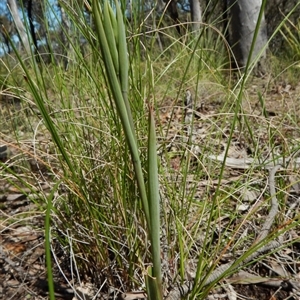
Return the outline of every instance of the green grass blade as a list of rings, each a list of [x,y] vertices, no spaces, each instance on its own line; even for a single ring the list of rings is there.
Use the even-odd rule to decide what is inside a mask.
[[[148,146],[148,186],[149,198],[148,196],[150,217],[151,247],[153,263],[153,271],[152,275],[156,278],[156,287],[162,299],[162,286],[161,263],[160,238],[160,198],[159,191],[158,172],[157,149],[156,143],[155,124],[154,119],[153,112],[151,107],[149,107],[149,123]]]
[[[36,74],[36,78],[38,78],[42,81],[38,82],[34,82],[30,73],[30,68],[26,65],[24,61],[20,55],[15,45],[8,35],[9,42],[11,46],[26,76],[25,77],[30,89],[33,94],[37,106],[45,123],[46,126],[51,134],[51,135],[59,150],[67,164],[72,173],[76,172],[75,171],[72,164],[70,159],[66,152],[62,142],[52,120],[48,112],[44,103],[44,99],[45,95],[43,95],[39,87],[42,86],[44,87],[43,76],[40,72],[38,67],[34,59],[32,59],[32,65],[34,70]]]
[[[115,1],[116,9],[117,28],[118,32],[118,47],[119,63],[120,61],[119,68],[120,66],[119,75],[120,81],[123,97],[127,111],[128,116],[132,129],[133,131],[134,129],[134,124],[132,115],[129,102],[128,99],[128,86],[129,78],[128,80],[129,62],[127,50],[126,35],[125,26],[121,9],[117,1]]]
[[[108,1],[104,1],[103,18],[103,25],[107,41],[114,66],[114,68],[117,74],[117,77],[119,77],[119,62],[118,51],[116,41],[115,34],[117,31],[116,25],[117,27],[116,21],[114,16],[112,16],[113,13]]]
[[[163,300],[161,292],[157,289],[158,281],[157,283],[157,278],[153,277],[152,275],[152,271],[153,271],[150,266],[147,271],[147,275],[145,277],[146,282],[147,298],[150,300]]]
[[[53,188],[50,195],[49,194],[48,200],[46,213],[45,220],[45,254],[46,258],[47,274],[48,283],[49,297],[50,300],[55,300],[55,294],[53,276],[52,269],[51,250],[51,245],[50,224],[51,220],[52,200],[56,191],[60,183],[59,181]]]
[[[121,89],[117,75],[113,62],[106,36],[102,22],[100,5],[98,1],[94,0],[93,3],[93,10],[97,33],[99,38],[101,50],[102,53],[108,80],[111,90],[124,131],[131,155],[135,170],[136,176],[144,211],[146,218],[148,226],[150,227],[150,223],[148,203],[145,185],[144,184],[144,178],[138,151],[137,140],[131,124],[130,123],[127,112]]]

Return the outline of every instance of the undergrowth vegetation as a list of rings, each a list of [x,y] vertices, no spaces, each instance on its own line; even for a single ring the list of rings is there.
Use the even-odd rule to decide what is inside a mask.
[[[299,241],[299,237],[283,238],[298,227],[298,213],[291,212],[291,189],[299,183],[299,162],[296,157],[299,150],[299,104],[284,98],[288,91],[281,93],[282,98],[269,102],[268,93],[273,82],[269,81],[270,86],[260,85],[259,80],[251,78],[253,65],[247,65],[245,73],[233,73],[230,69],[230,51],[224,38],[211,26],[204,26],[199,35],[186,32],[181,38],[171,26],[146,31],[137,16],[128,24],[117,4],[117,15],[106,1],[101,9],[94,0],[92,11],[96,29],[92,27],[70,7],[64,7],[77,27],[78,40],[83,36],[88,44],[89,53],[85,56],[75,44],[71,44],[73,53],[66,70],[59,64],[37,63],[34,56],[24,59],[15,48],[15,56],[8,61],[2,60],[2,66],[7,72],[4,82],[6,102],[1,107],[1,143],[7,145],[13,153],[7,161],[1,163],[1,181],[12,184],[34,201],[39,209],[38,214],[46,212],[45,233],[48,250],[48,277],[51,284],[52,263],[60,264],[59,252],[69,254],[69,266],[78,282],[86,275],[104,293],[112,292],[147,291],[149,299],[170,299],[172,291],[178,300],[176,286],[181,286],[180,292],[192,299],[205,299],[221,280],[291,244]],[[299,40],[289,31],[286,22],[285,33],[295,57],[299,54]],[[191,90],[195,101],[189,109],[194,113],[187,123],[185,104],[186,90]],[[287,100],[289,108],[275,110]],[[177,111],[181,107],[182,116],[175,123]],[[275,216],[270,216],[270,212],[275,210]],[[75,283],[68,277],[71,286]]]

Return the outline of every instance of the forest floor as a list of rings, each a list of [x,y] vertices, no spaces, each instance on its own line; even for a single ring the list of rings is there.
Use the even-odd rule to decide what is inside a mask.
[[[48,298],[47,271],[45,265],[44,233],[43,229],[45,216],[43,211],[37,210],[35,204],[30,198],[31,190],[24,189],[22,193],[7,180],[0,177],[0,299],[35,299],[39,300]],[[242,280],[240,284],[236,282],[230,285],[232,290],[217,289],[211,292],[211,299],[238,299],[271,300],[300,299],[299,295],[295,294],[295,286],[291,285],[288,280],[279,280],[284,277],[281,256],[272,255],[272,257],[265,258],[277,272],[271,272],[262,262],[246,268],[260,275],[260,280],[251,277],[248,283]],[[56,299],[113,299],[100,294],[95,296],[97,289],[88,278],[83,278],[81,284],[73,274],[70,265],[70,257],[58,243],[53,246],[58,254],[59,264],[54,261],[53,265]],[[257,98],[250,105],[254,107],[258,105],[257,94],[258,88],[265,91],[266,110],[269,115],[278,115],[290,112],[300,115],[300,84],[279,83],[268,87],[268,79],[257,79],[248,84],[247,92]],[[298,242],[283,250],[286,256],[295,258],[284,265],[289,268],[289,274],[293,274],[293,278],[297,278],[300,286],[300,263],[299,259],[300,243]],[[294,191],[293,197],[295,205],[295,215],[300,213],[300,191]],[[68,285],[65,278],[69,279],[76,288],[77,294],[76,298],[70,285]],[[293,231],[294,238],[300,237],[300,226]],[[8,161],[4,154],[1,158],[2,162]],[[124,299],[135,299],[131,294]],[[64,266],[63,270],[59,270],[58,266]],[[47,184],[42,188],[47,189]],[[299,177],[295,180],[299,183]],[[21,219],[16,216],[22,215]],[[0,115],[1,121],[4,117]],[[3,100],[0,105],[4,105]],[[289,255],[292,252],[294,256]]]

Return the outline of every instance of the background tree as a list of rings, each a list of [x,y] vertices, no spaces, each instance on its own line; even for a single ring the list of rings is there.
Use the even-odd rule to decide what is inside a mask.
[[[6,48],[3,49],[4,52],[10,53],[12,49],[9,41],[9,36],[12,36],[14,31],[14,27],[12,22],[8,17],[7,15],[0,15],[1,37],[2,36],[3,41]]]
[[[192,23],[193,21],[192,28],[194,32],[195,30],[195,32],[200,29],[201,21],[202,23],[202,12],[200,2],[200,0],[190,0],[191,17]]]
[[[299,24],[300,9],[300,1],[298,0],[280,1],[282,0],[275,0],[271,1],[267,1],[265,14],[267,27],[268,36],[272,35],[278,27],[286,16],[290,14],[289,19],[290,23],[295,25]],[[270,42],[270,48],[272,53],[277,54],[285,50],[286,46],[285,40],[282,34],[279,31],[275,36]],[[291,33],[296,33],[297,28],[290,26]]]
[[[66,13],[63,5],[59,3],[58,2],[59,11],[60,9],[61,19],[61,24],[62,26],[60,31],[60,35],[62,43],[62,45],[66,45],[64,46],[66,47],[62,46],[63,60],[64,68],[66,69],[68,65],[69,60],[72,55],[70,54],[73,52],[73,48],[71,47],[70,42],[68,39],[72,34],[71,29],[71,21],[69,17]]]
[[[168,1],[164,1],[166,2],[166,11],[167,13],[173,21],[173,23],[178,25],[179,23],[179,15],[177,5],[177,0],[172,0]],[[176,26],[176,29],[179,34],[181,33],[180,26]]]
[[[9,7],[13,19],[19,36],[25,49],[28,54],[30,53],[30,42],[29,37],[26,31],[26,29],[21,19],[18,11],[18,7],[16,1],[17,0],[7,0],[7,3]]]
[[[255,0],[251,1],[243,0],[229,0],[230,10],[230,41],[236,62],[238,67],[243,68],[246,64],[248,59],[253,38],[262,3],[262,0]],[[263,17],[255,43],[254,48],[252,55],[252,60],[256,58],[259,54],[261,57],[261,63],[267,54],[264,48],[267,44],[267,34],[264,15]],[[264,71],[262,66],[260,71]]]
[[[59,5],[62,7],[68,5],[74,7],[74,12],[80,9],[87,15],[87,10],[83,8],[83,3],[89,3],[81,0],[75,1],[42,1],[23,0],[24,20],[21,16],[22,7],[20,2],[16,0],[0,0],[0,15],[3,24],[13,41],[17,44],[21,41],[28,52],[30,40],[36,48],[48,48],[47,52],[51,52],[50,49],[57,53],[65,55],[69,53],[67,50],[69,41],[64,37],[64,32],[69,34],[74,29],[72,25],[72,20],[67,20],[64,13],[60,10]],[[199,25],[202,21],[216,27],[220,31],[227,37],[230,19],[232,16],[232,22],[230,27],[232,32],[230,41],[231,45],[235,45],[242,35],[244,39],[240,44],[246,49],[246,41],[251,39],[247,33],[253,27],[253,23],[246,26],[239,32],[235,32],[239,27],[239,12],[238,5],[243,5],[247,1],[239,1],[231,9],[227,7],[227,3],[234,3],[237,1],[201,0],[190,0],[191,14],[191,19],[196,22],[193,26],[193,30],[199,30]],[[293,12],[289,19],[293,24],[297,24],[300,11],[299,0],[283,1],[276,0],[270,1],[266,4],[266,26],[262,26],[261,37],[266,34],[265,27],[267,27],[269,37],[279,25],[284,18],[293,8]],[[170,16],[173,23],[179,24],[186,21],[186,13],[188,9],[188,1],[178,0],[173,0],[169,1],[159,0],[157,3],[157,11],[160,13],[167,10],[166,14]],[[274,52],[278,52],[286,45],[284,37],[279,32],[271,42],[270,49]],[[3,52],[10,52],[9,39],[3,35],[3,30],[1,30],[2,38]],[[238,59],[242,67],[244,63],[241,55],[237,53],[239,45],[234,48],[235,55]],[[149,9],[155,5],[153,1],[148,0],[143,2]],[[262,1],[248,2],[248,8],[254,7],[258,3]],[[128,7],[137,5],[138,1],[127,1]],[[30,30],[30,37],[26,32],[24,21],[28,22],[28,30]],[[143,16],[136,16],[134,18],[143,24]],[[56,18],[53,23],[50,19],[54,16],[50,11],[55,12]],[[146,26],[154,26],[152,22],[148,22]],[[76,42],[84,43],[84,39]],[[180,26],[178,26],[176,31],[180,31]],[[140,9],[133,12],[140,11],[142,15],[142,10]],[[10,27],[9,23],[15,25]],[[181,34],[185,33],[182,29]],[[265,37],[261,40],[265,41]],[[10,8],[8,11],[8,4]]]

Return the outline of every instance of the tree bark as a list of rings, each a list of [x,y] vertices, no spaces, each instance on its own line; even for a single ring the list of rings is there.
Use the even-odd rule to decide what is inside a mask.
[[[71,31],[71,23],[69,18],[63,6],[59,3],[59,6],[61,14],[61,26],[62,24],[61,33],[62,47],[63,59],[63,63],[65,71],[68,67],[69,62],[74,56],[74,51],[68,39],[68,37],[70,38],[72,34]]]
[[[181,33],[180,27],[179,24],[179,16],[177,8],[177,0],[167,0],[167,2],[166,6],[167,6],[166,10],[172,20],[173,20],[174,24],[177,24],[176,29],[179,34]]]
[[[12,21],[6,16],[2,15],[1,17],[0,15],[0,23],[1,29],[0,29],[2,37],[3,37],[4,43],[7,49],[7,53],[10,53],[12,50],[10,43],[9,38],[13,33],[14,31],[14,27]]]
[[[23,45],[28,55],[31,53],[30,48],[30,44],[29,40],[24,24],[23,24],[19,15],[17,6],[16,1],[17,0],[7,0],[7,3],[9,8],[16,27],[20,38]]]
[[[157,0],[156,7],[157,12],[161,13],[164,9],[165,8],[165,4],[163,0]]]
[[[27,11],[29,22],[30,30],[32,38],[32,39],[34,46],[35,49],[34,50],[36,55],[36,59],[39,63],[40,61],[40,59],[38,55],[38,47],[37,38],[36,36],[34,23],[33,18],[33,13],[32,8],[33,10],[33,5],[32,0],[28,0],[27,5]]]
[[[200,0],[190,0],[191,15],[192,25],[192,29],[194,33],[198,34],[201,26],[202,18],[202,12],[200,2]]]
[[[237,67],[242,68],[246,65],[250,52],[250,50],[260,10],[262,4],[262,0],[229,0],[231,18],[230,33],[230,41],[235,59],[237,63]],[[264,15],[260,25],[260,26],[257,38],[255,44],[251,59],[253,61],[258,55],[262,55],[260,61],[262,66],[265,58],[266,53],[265,51],[261,52],[267,43],[267,34],[265,20]]]

